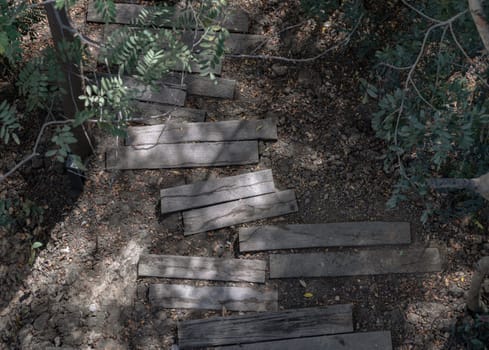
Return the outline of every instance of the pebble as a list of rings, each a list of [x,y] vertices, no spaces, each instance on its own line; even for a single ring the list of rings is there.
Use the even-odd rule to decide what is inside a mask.
[[[90,304],[88,309],[89,309],[90,312],[95,312],[99,309],[98,308],[96,304]]]
[[[35,329],[39,331],[44,329],[45,328],[50,317],[50,314],[46,312],[44,313],[43,313],[38,317],[36,319],[33,324],[34,328]]]

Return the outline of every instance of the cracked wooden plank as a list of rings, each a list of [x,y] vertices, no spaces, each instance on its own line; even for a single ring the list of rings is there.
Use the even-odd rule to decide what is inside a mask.
[[[196,122],[205,122],[206,111],[196,109],[159,104],[160,103],[151,103],[139,101],[134,101],[135,112],[131,116],[130,122],[147,125],[157,125],[170,122],[171,123]]]
[[[276,311],[278,308],[278,294],[277,290],[261,290],[256,288],[246,287],[236,287],[204,286],[198,287],[186,285],[152,284],[149,288],[149,300],[153,307],[212,310],[222,310],[224,308],[231,311]]]
[[[373,275],[395,273],[424,273],[441,271],[442,261],[440,253],[437,248],[408,248],[400,250],[371,250],[302,254],[274,254],[270,255],[270,278],[323,277],[355,276],[360,275]]]
[[[387,331],[377,331],[375,332],[368,332],[330,335],[324,336],[301,338],[256,343],[235,345],[230,346],[216,347],[215,350],[296,350],[300,349],[317,350],[335,349],[348,350],[392,350],[391,332]]]
[[[271,169],[234,176],[205,181],[201,181],[191,184],[163,189],[160,191],[161,203],[161,213],[168,213],[177,211],[186,210],[239,199],[256,196],[268,193],[275,192],[275,188]]]
[[[252,34],[230,33],[229,37],[225,40],[224,44],[227,54],[242,54],[251,53],[255,49],[261,44],[265,42],[267,39],[264,35]],[[190,47],[192,47],[194,42],[198,42],[202,36],[204,32],[200,31],[194,32],[187,31],[182,33],[182,42],[183,42]],[[197,50],[201,47],[197,46]]]
[[[227,259],[208,257],[193,257],[169,255],[160,255],[146,254],[141,256],[138,265],[138,277],[154,277],[207,280],[264,283],[265,279],[266,262],[262,260],[234,259]]]
[[[267,312],[250,315],[211,318],[209,319],[182,321],[178,327],[179,346],[183,349],[198,347],[215,346],[241,344],[323,335],[349,332],[353,332],[352,317],[352,304],[341,304],[324,307],[299,309],[274,312]]]
[[[410,226],[409,222],[353,222],[318,224],[286,225],[253,227],[239,228],[240,251],[253,251],[306,248],[349,246],[387,245],[398,244],[407,244],[411,243]]]
[[[218,122],[189,123],[183,124],[166,124],[154,126],[132,127],[128,127],[127,132],[126,145],[138,145],[164,143],[199,142],[226,141],[259,140],[277,140],[277,133],[276,122],[271,119],[265,119],[261,120],[234,120]]]
[[[133,4],[115,3],[116,15],[114,19],[108,23],[127,24],[133,24],[143,8],[151,12],[152,8],[149,6]],[[221,25],[230,31],[237,32],[248,32],[250,21],[246,12],[237,8],[231,8],[223,19]],[[171,28],[178,23],[178,18],[182,16],[182,12],[176,10],[172,7],[167,7],[171,12],[166,20],[161,20],[161,26]],[[87,22],[104,23],[103,17],[96,10],[94,2],[92,1],[88,4],[87,18]]]
[[[293,190],[285,190],[287,191],[278,192],[234,201],[198,209],[187,211],[183,213],[184,227],[184,234],[186,235],[213,230],[238,224],[265,218],[287,214],[297,211],[298,207]]]
[[[152,146],[131,146],[121,147],[107,151],[106,156],[106,169],[148,169],[171,168],[181,168],[235,165],[254,164],[258,163],[259,158],[258,153],[258,145],[257,141],[240,141],[238,142],[223,142],[180,144],[160,144]]]
[[[183,83],[182,88],[185,88],[188,94],[209,97],[233,99],[236,86],[236,80],[217,77],[213,80],[207,77],[201,76],[200,75],[184,74],[183,77]],[[182,74],[176,73],[170,73],[163,78],[162,82],[166,84],[177,86],[182,83]]]
[[[153,102],[170,105],[183,106],[185,103],[187,91],[186,90],[185,85],[170,84],[163,82],[157,83],[156,87],[152,87],[139,82],[135,79],[128,77],[124,77],[123,80],[126,86],[134,91],[135,95],[135,99],[148,102]]]

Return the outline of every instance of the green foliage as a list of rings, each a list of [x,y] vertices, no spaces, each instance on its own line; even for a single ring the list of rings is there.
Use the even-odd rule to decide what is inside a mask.
[[[0,105],[0,139],[7,145],[11,138],[12,138],[16,144],[20,144],[19,136],[16,134],[16,130],[19,130],[21,126],[17,121],[15,107],[11,106],[4,100]]]
[[[42,224],[44,217],[43,218],[44,210],[33,202],[27,199],[17,198],[0,198],[0,227],[9,230],[19,227],[29,226],[32,227]]]
[[[395,35],[395,45],[389,45],[376,53],[378,64],[370,76],[370,83],[362,79],[362,86],[365,92],[365,102],[372,99],[377,105],[377,110],[373,115],[372,126],[377,136],[385,141],[387,147],[384,169],[389,172],[395,171],[400,178],[387,205],[394,208],[400,201],[410,198],[409,194],[415,193],[423,197],[429,195],[425,179],[436,176],[469,178],[478,176],[488,171],[489,157],[489,104],[485,97],[488,91],[486,80],[488,76],[487,63],[477,55],[482,46],[469,13],[465,12],[467,3],[449,0],[442,2],[423,2],[415,4],[424,14],[441,21],[451,20],[433,27],[435,22],[427,20],[411,9],[404,7],[405,21],[413,26],[401,26],[409,29]],[[433,209],[428,202],[427,211],[421,220],[427,220],[427,213]],[[467,53],[472,53],[472,59],[467,59]]]
[[[53,149],[46,152],[46,157],[50,157],[55,156],[58,161],[63,162],[66,158],[71,152],[69,145],[77,142],[77,140],[74,136],[70,126],[65,124],[63,127],[57,127],[54,135],[51,140],[57,147]]]
[[[301,5],[304,10],[308,16],[315,17],[321,20],[327,19],[333,11],[339,8],[341,2],[338,0],[324,0],[326,1],[318,0],[301,0]]]
[[[109,22],[115,19],[116,13],[116,9],[115,4],[113,0],[95,0],[95,7],[98,13],[102,15],[102,17],[105,22]]]
[[[489,342],[489,314],[476,314],[474,318],[465,317],[457,326],[455,330],[455,335],[458,341],[463,345],[465,349],[472,350],[487,350]]]

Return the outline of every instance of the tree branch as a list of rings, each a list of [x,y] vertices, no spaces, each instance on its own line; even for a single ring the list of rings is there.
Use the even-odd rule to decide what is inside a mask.
[[[312,57],[306,58],[301,58],[297,59],[284,57],[280,56],[266,55],[256,55],[246,54],[230,55],[226,55],[226,57],[237,58],[241,58],[260,59],[281,61],[291,63],[305,63],[314,61],[324,56],[328,53],[344,45],[348,44],[351,38],[358,28],[365,14],[362,14],[353,28],[346,38],[337,44],[329,48],[317,55]]]
[[[6,173],[2,175],[0,173],[0,183],[2,183],[6,178],[10,176],[14,173],[20,168],[32,159],[40,155],[37,151],[40,141],[44,132],[47,127],[53,125],[68,124],[74,122],[71,120],[65,120],[63,121],[53,121],[47,122],[43,124],[37,138],[31,153],[18,163],[11,169]]]
[[[484,11],[482,5],[481,0],[468,0],[469,7],[472,17],[484,46],[486,51],[489,52],[489,24],[484,14]]]
[[[470,289],[467,295],[466,301],[468,309],[474,312],[480,313],[481,312],[488,312],[487,307],[481,299],[481,287],[483,282],[486,275],[489,275],[489,257],[484,257],[480,259],[476,265],[471,284]]]

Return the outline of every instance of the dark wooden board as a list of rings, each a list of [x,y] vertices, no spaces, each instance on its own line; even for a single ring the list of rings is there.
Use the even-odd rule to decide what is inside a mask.
[[[160,191],[161,201],[161,213],[168,213],[177,211],[186,210],[229,201],[275,192],[275,188],[271,169],[234,176],[205,181],[201,181],[191,184],[163,189]]]
[[[415,273],[436,272],[441,270],[442,263],[440,253],[437,248],[408,248],[400,250],[389,250],[385,249],[354,251],[320,253],[300,254],[274,254],[270,255],[270,278],[318,277],[329,277],[384,274],[395,273]]]
[[[378,331],[374,332],[340,334],[315,337],[299,338],[266,342],[218,347],[214,348],[216,350],[298,350],[302,349],[307,350],[392,350],[391,332],[387,331]]]
[[[249,18],[246,12],[240,9],[230,9],[229,12],[222,22],[221,25],[230,31],[239,32],[247,32],[249,28]],[[116,10],[116,15],[114,20],[109,23],[128,24],[132,24],[144,7],[151,12],[151,7],[142,5],[117,3],[115,4]],[[88,22],[104,23],[102,16],[97,13],[93,1],[91,1],[88,6],[87,17]],[[175,20],[170,21],[173,25],[180,14],[178,10],[173,17]],[[167,26],[165,23],[163,26]]]
[[[185,321],[181,322],[178,328],[179,345],[183,349],[198,347],[243,344],[257,342],[287,339],[293,338],[351,332],[353,331],[352,318],[352,306],[348,304],[315,308],[310,308],[261,313],[249,315],[211,318],[207,319]]]
[[[184,234],[186,235],[213,230],[238,224],[265,218],[287,214],[297,211],[298,207],[293,190],[285,190],[287,191],[278,192],[239,200],[193,210],[187,211],[183,213],[184,227]]]
[[[225,41],[225,48],[227,53],[232,54],[242,54],[251,53],[252,51],[266,40],[266,38],[264,35],[252,34],[230,33],[229,37]],[[203,35],[203,31],[196,32],[182,32],[182,41],[191,48],[194,42],[194,41],[198,41]]]
[[[152,284],[149,288],[149,300],[153,307],[193,309],[220,310],[225,309],[231,311],[276,311],[278,308],[278,294],[276,290],[270,290],[266,291],[249,287],[236,287],[204,286],[198,287],[187,285]]]
[[[234,259],[227,259],[208,257],[193,257],[170,255],[158,255],[146,254],[141,256],[138,265],[138,277],[154,277],[209,280],[264,283],[265,279],[266,262],[262,260]]]
[[[236,80],[216,77],[214,81],[209,78],[198,75],[188,74],[183,74],[183,83],[182,88],[186,89],[187,93],[191,95],[195,95],[209,97],[233,99],[236,85]],[[177,86],[182,83],[182,74],[178,73],[170,73],[161,81],[166,84],[172,84]]]
[[[261,120],[235,120],[216,122],[190,123],[182,124],[177,123],[152,126],[134,127],[128,127],[127,132],[126,145],[137,145],[163,143],[200,142],[225,141],[258,140],[277,140],[277,133],[276,122],[272,119],[265,119]]]
[[[179,123],[186,122],[204,122],[206,117],[206,111],[196,109],[166,105],[155,103],[151,103],[139,101],[134,101],[135,112],[132,115],[130,122],[147,125],[156,125],[171,122]]]
[[[107,169],[147,169],[170,168],[183,168],[236,165],[253,164],[258,163],[259,158],[258,153],[258,145],[257,141],[239,141],[239,142],[176,144],[160,144],[152,146],[133,146],[121,147],[107,151],[106,156],[106,165]]]
[[[409,222],[375,222],[353,222],[318,224],[288,225],[239,228],[240,251],[253,251],[287,249],[344,246],[363,246],[374,245],[407,244],[411,243],[410,228]]]
[[[130,77],[124,77],[123,81],[127,87],[135,90],[135,99],[148,102],[153,102],[170,105],[183,106],[185,103],[187,93],[184,85],[177,85],[161,83],[157,85],[156,90],[150,86],[141,83]]]

